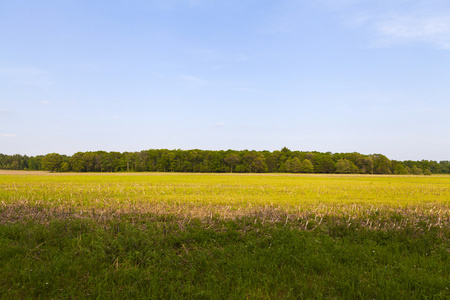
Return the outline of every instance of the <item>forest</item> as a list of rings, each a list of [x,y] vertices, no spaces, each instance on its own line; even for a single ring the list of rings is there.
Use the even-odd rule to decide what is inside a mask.
[[[354,152],[350,153],[312,152],[292,151],[285,147],[281,150],[271,151],[239,150],[183,150],[153,149],[136,152],[110,152],[102,151],[78,152],[70,156],[52,153],[46,155],[30,156],[17,154],[13,155],[0,154],[0,169],[19,170],[44,170],[54,172],[188,172],[213,173],[282,173],[369,174],[425,175],[450,173],[450,161],[431,161],[427,160],[415,161],[401,161],[391,160],[381,154],[374,154],[366,155]]]

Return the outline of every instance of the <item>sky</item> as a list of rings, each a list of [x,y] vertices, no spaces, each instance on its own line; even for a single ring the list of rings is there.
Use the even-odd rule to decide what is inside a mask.
[[[301,151],[379,153],[396,160],[450,160],[450,2],[446,0],[279,0],[275,1],[259,0],[156,0],[152,1],[98,0],[0,0],[0,154],[43,155],[54,152],[69,155],[79,151],[138,151],[150,149],[257,150],[279,150],[284,147]]]

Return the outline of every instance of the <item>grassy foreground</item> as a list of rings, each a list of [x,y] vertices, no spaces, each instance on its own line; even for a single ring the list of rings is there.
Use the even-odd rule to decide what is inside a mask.
[[[179,174],[76,174],[20,173],[2,172],[0,177],[0,295],[4,298],[49,298],[236,299],[293,298],[316,299],[331,298],[356,299],[449,299],[450,292],[450,177],[354,176],[330,176]]]

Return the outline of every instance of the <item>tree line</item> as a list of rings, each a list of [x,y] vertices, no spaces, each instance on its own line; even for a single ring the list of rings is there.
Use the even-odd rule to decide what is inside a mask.
[[[216,151],[210,150],[181,150],[153,149],[136,152],[108,152],[104,151],[86,152],[78,152],[70,156],[53,153],[35,156],[0,154],[0,169],[21,170],[45,170],[53,172],[142,172],[206,172],[221,173],[229,172],[244,173],[321,173],[330,174],[334,173],[343,174],[396,174],[405,175],[410,174],[417,175],[450,174],[450,161],[431,161],[427,160],[415,161],[401,161],[391,160],[381,154],[364,155],[356,152],[350,153],[312,152],[292,151],[285,147],[277,151],[223,150]]]

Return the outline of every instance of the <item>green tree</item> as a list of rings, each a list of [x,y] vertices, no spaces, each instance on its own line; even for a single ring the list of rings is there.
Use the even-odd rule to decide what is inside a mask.
[[[280,160],[281,152],[277,150],[276,151],[265,153],[265,161],[268,167],[268,172],[280,172],[281,163]]]
[[[158,172],[165,172],[169,170],[170,168],[170,158],[168,154],[168,150],[163,150],[163,151],[160,155],[157,161],[156,167]]]
[[[281,163],[281,165],[279,169],[280,172],[288,172],[288,173],[292,171],[292,167],[291,164],[292,160],[291,159],[287,159],[284,163]]]
[[[339,159],[336,164],[336,173],[345,174],[350,173],[351,165],[349,160],[345,159]]]
[[[83,156],[85,154],[82,152],[77,152],[70,157],[69,162],[73,171],[78,172],[82,172],[86,170],[85,168],[85,164]]]
[[[257,157],[253,160],[252,166],[253,172],[260,173],[267,172],[267,165],[265,164],[263,156],[262,155]]]
[[[29,162],[29,170],[41,170],[41,165],[43,156],[37,156],[35,157],[30,157]]]
[[[439,166],[440,168],[442,173],[444,173],[449,174],[450,172],[450,161],[441,161],[439,162]]]
[[[230,171],[232,174],[233,170],[233,167],[240,162],[240,157],[238,155],[234,154],[229,154],[231,155],[227,155],[224,159],[225,163],[227,163],[230,167]]]
[[[304,173],[312,173],[314,171],[313,164],[309,159],[304,159],[302,163],[301,170]]]
[[[423,173],[421,169],[415,165],[414,165],[412,169],[412,173],[415,175],[423,175]]]
[[[391,174],[391,162],[386,156],[379,154],[375,154],[370,157],[373,159],[374,173],[379,174]]]
[[[408,170],[407,169],[403,164],[399,163],[397,163],[394,168],[394,174],[402,175],[406,175],[408,174]]]
[[[299,158],[298,157],[294,157],[296,158],[292,159],[291,166],[291,171],[294,173],[300,173],[302,170],[302,164]]]
[[[314,159],[315,153],[309,152],[307,154],[306,152],[305,159],[307,159],[312,162]]]
[[[245,153],[242,158],[242,163],[245,167],[250,173],[252,172],[253,162],[256,158],[258,156],[256,151],[252,151],[244,150]]]
[[[358,174],[359,172],[359,168],[351,161],[349,161],[350,165],[350,173],[354,174]]]
[[[335,163],[332,158],[332,154],[329,152],[328,152],[321,155],[321,165],[320,169],[316,169],[316,172],[327,173],[334,173],[335,171]],[[315,161],[318,161],[318,157],[316,154],[315,159]]]
[[[63,172],[67,172],[71,171],[70,166],[71,165],[67,162],[63,162],[61,165],[61,167],[60,171]]]
[[[363,170],[362,168],[363,173],[369,174],[373,174],[373,161],[371,157],[365,157],[363,160]]]
[[[12,163],[11,162],[10,169],[15,170],[19,170],[20,168],[20,163],[16,160],[15,159]]]
[[[46,155],[45,155],[43,159],[42,160],[42,167],[45,171],[46,170],[53,172],[57,172],[61,170],[61,165],[63,161],[63,157],[60,154],[56,153],[51,153]]]

